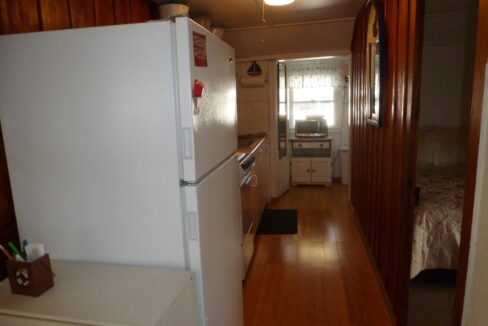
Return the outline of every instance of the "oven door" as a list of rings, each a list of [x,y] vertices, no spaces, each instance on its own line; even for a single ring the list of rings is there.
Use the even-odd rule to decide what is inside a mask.
[[[242,223],[243,237],[242,241],[243,245],[243,258],[244,262],[243,267],[243,278],[244,280],[254,251],[254,238],[257,226],[254,223],[254,217],[256,209],[258,190],[256,186],[256,176],[254,172],[254,166],[244,177],[241,182],[241,187]]]

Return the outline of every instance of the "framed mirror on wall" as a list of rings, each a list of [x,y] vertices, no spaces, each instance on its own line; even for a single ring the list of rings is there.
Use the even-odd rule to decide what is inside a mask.
[[[287,96],[286,73],[286,67],[284,63],[278,62],[278,101],[278,133],[279,159],[287,156],[288,130],[288,123],[287,100],[288,96]]]
[[[387,64],[386,60],[387,52],[386,54],[387,45],[386,30],[383,4],[377,0],[370,0],[367,9],[369,12],[368,21],[367,40],[366,44],[367,48],[366,55],[367,64],[365,66],[367,70],[366,74],[367,78],[368,124],[378,127],[382,126],[383,120],[385,87],[386,83],[386,70]]]

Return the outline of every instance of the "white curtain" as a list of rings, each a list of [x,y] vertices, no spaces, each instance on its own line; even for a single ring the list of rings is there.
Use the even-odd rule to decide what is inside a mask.
[[[343,87],[345,82],[341,67],[329,66],[316,66],[312,67],[308,66],[293,66],[289,65],[287,70],[288,80],[288,88],[306,88],[329,87]],[[284,86],[284,81],[279,84]]]
[[[280,111],[283,115],[287,112],[290,123],[289,126],[293,129],[296,119],[305,119],[312,116],[322,116],[326,119],[330,127],[341,127],[346,95],[346,79],[344,75],[345,66],[347,58],[342,58],[342,60],[338,59],[332,62],[328,60],[305,60],[298,62],[285,62],[286,74],[280,74]]]

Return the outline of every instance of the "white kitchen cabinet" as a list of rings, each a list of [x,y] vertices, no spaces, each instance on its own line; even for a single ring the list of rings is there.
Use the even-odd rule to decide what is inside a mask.
[[[0,325],[7,326],[27,325],[32,326],[59,325],[105,325],[188,326],[198,326],[198,312],[194,274],[190,272],[171,269],[74,262],[52,261],[52,268],[55,275],[54,286],[37,298],[11,294],[8,279],[0,282]]]
[[[292,185],[305,184],[328,185],[332,185],[331,172],[332,168],[331,167],[331,139],[327,138],[322,138],[318,139],[292,139],[291,178]]]
[[[321,183],[330,184],[331,182],[331,159],[329,158],[312,158],[311,161],[311,170],[312,182],[317,183]]]
[[[291,169],[292,177],[292,182],[293,184],[304,183],[310,183],[311,181],[311,159],[309,158],[292,158],[292,165]]]

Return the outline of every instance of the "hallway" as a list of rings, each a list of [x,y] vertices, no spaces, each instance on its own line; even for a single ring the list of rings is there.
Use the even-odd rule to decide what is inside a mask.
[[[276,202],[270,204],[268,208],[294,208],[298,210],[298,235],[258,235],[256,241],[255,254],[244,285],[244,309],[246,326],[267,326],[278,325],[282,326],[349,325],[392,325],[391,317],[362,241],[348,201],[347,187],[336,185],[328,188],[322,187],[293,187]]]

